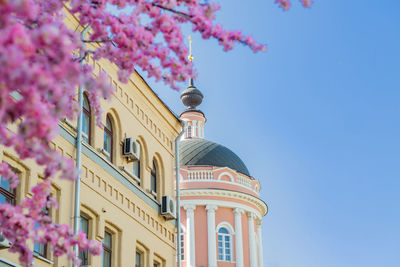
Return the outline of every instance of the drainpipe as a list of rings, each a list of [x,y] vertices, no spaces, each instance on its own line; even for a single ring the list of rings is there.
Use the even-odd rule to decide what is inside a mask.
[[[181,246],[180,237],[181,233],[180,212],[180,181],[179,176],[180,174],[179,169],[180,171],[179,158],[179,143],[181,138],[185,131],[186,126],[186,122],[182,121],[181,120],[182,126],[182,130],[178,136],[175,140],[175,150],[176,172],[176,201],[177,233],[177,259],[178,267],[181,267]]]
[[[75,203],[74,214],[74,235],[77,235],[80,227],[80,193],[81,171],[81,167],[82,163],[81,162],[82,140],[82,128],[83,114],[82,110],[83,106],[83,85],[79,85],[79,94],[78,98],[79,104],[79,113],[77,129],[76,148],[76,167],[78,171],[78,176],[75,182],[75,200],[74,205]],[[81,33],[81,40],[84,40],[84,37],[90,27],[86,26]],[[78,257],[79,253],[78,245],[75,245],[74,248],[75,256]],[[75,263],[73,266],[78,267]],[[82,66],[84,62],[82,59]]]

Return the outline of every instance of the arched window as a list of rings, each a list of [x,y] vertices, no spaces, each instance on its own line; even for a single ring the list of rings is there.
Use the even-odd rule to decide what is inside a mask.
[[[227,228],[223,227],[221,227],[218,231],[218,260],[223,261],[231,261],[232,259],[232,247],[231,245],[232,237],[230,233]]]
[[[154,159],[153,162],[153,166],[151,172],[151,188],[150,188],[152,193],[155,194],[157,194],[157,170],[156,165]]]
[[[104,143],[103,148],[106,153],[107,157],[110,161],[112,161],[113,155],[113,129],[110,117],[108,114],[106,120],[106,125],[104,129]]]
[[[83,140],[89,144],[90,143],[91,127],[91,112],[89,103],[88,99],[86,95],[84,95],[83,98],[83,108],[82,110],[83,114],[82,119],[83,117],[82,126]]]
[[[191,138],[192,136],[192,128],[189,124],[187,131],[187,138]]]

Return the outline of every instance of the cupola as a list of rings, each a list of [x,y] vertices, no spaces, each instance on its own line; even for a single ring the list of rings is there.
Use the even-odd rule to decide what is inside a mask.
[[[182,92],[180,96],[182,103],[186,106],[186,110],[181,113],[180,118],[187,123],[185,135],[184,135],[183,139],[200,138],[204,138],[204,127],[206,119],[202,111],[196,108],[201,104],[203,99],[203,95],[200,90],[195,87],[193,77],[189,81],[189,86]]]

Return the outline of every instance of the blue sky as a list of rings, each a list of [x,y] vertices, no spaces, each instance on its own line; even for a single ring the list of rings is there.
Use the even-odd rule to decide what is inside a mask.
[[[268,53],[254,54],[247,48],[239,46],[229,53],[224,53],[215,40],[202,40],[198,34],[193,35],[193,47],[198,78],[195,83],[205,96],[201,109],[208,119],[205,130],[206,138],[229,147],[243,159],[253,176],[261,181],[262,189],[261,196],[270,209],[263,222],[264,266],[272,267],[398,267],[400,248],[400,66],[400,2],[395,0],[377,1],[345,0],[325,1],[317,0],[312,9],[304,9],[295,1],[290,12],[283,12],[270,0],[239,1],[239,0],[220,1],[223,9],[218,13],[218,21],[230,28],[241,29],[268,45]],[[179,94],[164,86],[150,81],[153,88],[178,115],[184,108],[179,99]]]

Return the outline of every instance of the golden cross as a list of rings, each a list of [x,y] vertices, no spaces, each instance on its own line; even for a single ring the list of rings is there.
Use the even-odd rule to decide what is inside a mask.
[[[188,38],[189,40],[189,52],[188,59],[189,61],[193,61],[194,57],[192,55],[192,40],[190,34]]]

